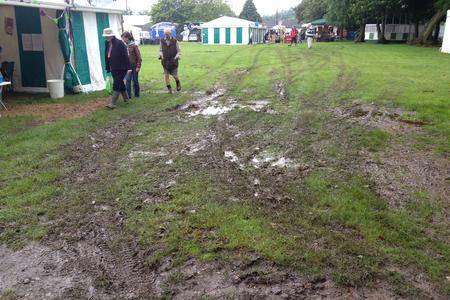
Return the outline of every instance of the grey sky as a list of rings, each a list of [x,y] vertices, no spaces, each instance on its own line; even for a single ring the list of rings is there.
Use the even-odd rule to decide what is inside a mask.
[[[277,9],[282,10],[290,8],[295,6],[302,1],[299,0],[253,0],[258,10],[261,15],[270,15],[275,13]],[[148,10],[158,0],[128,0],[128,6],[135,11],[139,11]],[[238,14],[239,14],[242,9],[245,0],[227,0],[233,10]]]

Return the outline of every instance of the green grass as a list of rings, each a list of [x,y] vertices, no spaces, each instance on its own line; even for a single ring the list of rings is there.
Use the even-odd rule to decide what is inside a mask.
[[[406,272],[420,272],[444,294],[448,293],[449,248],[445,241],[449,235],[445,199],[435,199],[426,191],[416,191],[404,207],[393,208],[374,192],[374,184],[351,167],[361,148],[375,154],[387,150],[398,140],[442,156],[448,155],[450,135],[450,57],[430,48],[419,48],[402,45],[356,45],[349,43],[320,43],[309,52],[305,47],[260,46],[250,47],[210,47],[182,44],[181,79],[186,93],[171,96],[155,92],[164,90],[161,67],[157,58],[157,47],[145,46],[142,50],[144,64],[140,78],[144,91],[141,99],[112,112],[101,110],[83,118],[35,126],[30,125],[35,117],[27,116],[0,119],[0,242],[19,248],[32,240],[39,240],[51,231],[51,221],[70,211],[74,213],[93,198],[97,203],[114,205],[126,215],[125,233],[140,240],[141,246],[153,249],[145,262],[154,268],[170,255],[179,265],[191,256],[206,261],[216,260],[231,261],[238,255],[255,253],[282,266],[288,266],[309,277],[330,275],[336,283],[346,286],[370,286],[378,279],[386,280],[401,297],[421,296],[406,275],[390,270],[393,266]],[[105,170],[101,177],[85,186],[61,181],[83,165],[82,160],[65,169],[63,164],[68,146],[89,140],[89,133],[113,126],[123,117],[137,120],[130,130],[141,133],[129,139],[114,153],[102,152],[99,159],[112,163],[115,168]],[[333,119],[328,109],[355,101],[374,102],[387,107],[399,107],[416,113],[413,118],[428,122],[423,134],[401,136],[379,129],[371,129],[355,124],[329,123]],[[206,90],[219,83],[227,88],[227,96],[241,103],[268,98],[278,116],[236,109],[224,117],[180,119],[182,115],[166,110],[192,98],[195,92]],[[312,169],[307,175],[287,175],[249,168],[237,169],[223,159],[224,150],[232,150],[240,157],[250,157],[255,147],[285,154]],[[210,132],[220,141],[205,153],[188,156],[182,150]],[[163,148],[169,152],[169,157],[130,161],[128,154],[134,149],[156,151]],[[61,101],[69,104],[101,97],[101,92],[86,97],[82,95],[69,96]],[[258,178],[269,191],[261,190],[259,198],[254,196],[253,177]],[[278,82],[284,83],[289,98],[280,100],[274,86]],[[48,99],[22,98],[19,103],[56,103]],[[174,273],[170,280],[173,285],[183,279],[182,274]],[[56,199],[65,199],[67,206],[54,205]],[[153,197],[159,201],[145,204],[144,199]],[[251,132],[238,140],[235,133]],[[99,286],[108,283],[104,278],[99,278]],[[173,159],[173,165],[165,164],[169,158]],[[170,180],[176,183],[165,188]]]

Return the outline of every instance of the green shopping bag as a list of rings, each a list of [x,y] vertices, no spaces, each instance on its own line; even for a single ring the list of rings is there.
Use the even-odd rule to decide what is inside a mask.
[[[106,86],[105,90],[107,94],[108,95],[112,95],[113,91],[113,79],[111,75],[109,73],[106,77]]]

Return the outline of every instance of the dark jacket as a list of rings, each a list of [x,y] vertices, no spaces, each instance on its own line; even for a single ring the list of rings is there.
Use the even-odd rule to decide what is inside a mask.
[[[162,63],[163,67],[167,70],[172,71],[178,68],[178,59],[176,59],[176,57],[179,53],[180,51],[178,43],[176,39],[174,38],[169,39],[171,40],[163,39],[160,42],[160,55],[162,55]]]
[[[110,42],[106,42],[105,52],[106,68],[108,72],[119,70],[130,70],[131,66],[129,57],[127,47],[122,41],[114,37]],[[110,47],[112,47],[111,52],[109,56]]]

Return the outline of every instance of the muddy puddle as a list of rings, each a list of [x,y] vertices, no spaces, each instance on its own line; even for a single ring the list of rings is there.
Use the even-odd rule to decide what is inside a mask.
[[[179,111],[185,111],[189,117],[194,117],[198,116],[209,117],[226,114],[236,109],[248,109],[257,112],[262,112],[270,114],[276,114],[275,110],[268,108],[271,102],[265,99],[261,100],[251,101],[245,104],[239,103],[236,99],[225,97],[227,91],[222,88],[214,88],[201,96],[184,104],[175,106],[172,110]]]
[[[249,161],[245,161],[244,159],[240,159],[236,153],[230,150],[224,151],[224,158],[232,163],[236,163],[242,169],[246,167],[251,167],[255,169],[266,168],[294,169],[299,168],[300,164],[296,162],[292,159],[284,156],[278,153],[273,153],[267,150],[261,151],[257,154]]]

